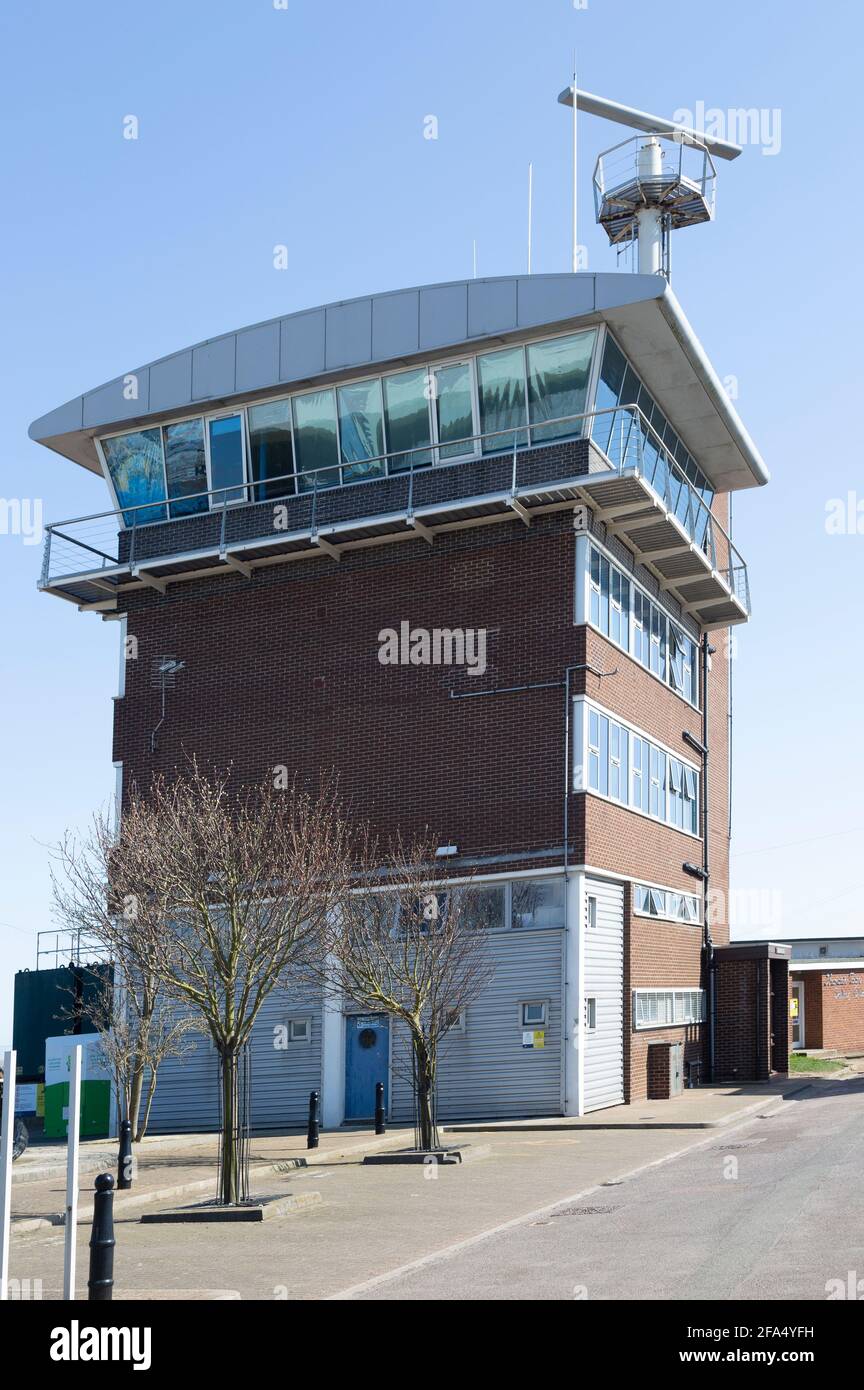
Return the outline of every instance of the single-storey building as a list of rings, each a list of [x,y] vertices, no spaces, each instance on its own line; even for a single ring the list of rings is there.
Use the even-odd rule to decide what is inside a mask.
[[[791,1045],[793,1050],[831,1049],[843,1053],[864,1053],[864,937],[848,938],[821,937],[793,942],[790,966],[790,1003]]]

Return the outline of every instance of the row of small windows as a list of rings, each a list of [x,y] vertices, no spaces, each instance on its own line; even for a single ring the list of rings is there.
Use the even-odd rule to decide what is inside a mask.
[[[679,990],[650,989],[633,991],[633,1013],[635,1028],[642,1029],[682,1024],[699,1023],[704,1021],[705,1009],[704,991],[699,989]]]
[[[273,400],[219,416],[194,418],[101,439],[106,466],[127,525],[172,519],[240,502],[262,501],[470,457],[581,434],[583,421],[571,419],[585,411],[596,329],[470,357],[445,365],[431,365]]]
[[[616,464],[631,460],[639,463],[645,476],[661,496],[671,495],[672,509],[683,523],[687,518],[689,501],[685,478],[695,488],[705,504],[698,512],[697,542],[704,546],[709,519],[707,511],[714,497],[714,490],[611,336],[607,332],[594,408],[601,413],[595,416],[592,428],[592,439]],[[658,446],[658,439],[680,469],[681,477],[670,468],[665,454]],[[642,414],[638,417],[625,407],[637,406]]]
[[[646,594],[596,548],[591,545],[589,563],[589,620],[592,625],[622,648],[692,704],[698,704],[696,643],[649,599]]]
[[[646,739],[594,709],[589,707],[587,723],[587,782],[588,788],[672,826],[697,834],[698,820],[699,773]]]
[[[458,902],[462,918],[476,928],[489,931],[563,928],[565,920],[565,884],[563,878],[538,878],[475,885],[427,893],[410,911],[398,898],[394,905],[392,935],[397,939],[405,934],[406,924],[399,921],[403,913],[408,913],[407,932],[434,930],[434,924],[444,922],[452,903]]]
[[[655,888],[636,883],[633,890],[634,896],[634,912],[643,915],[692,923],[698,923],[700,918],[700,900],[695,896],[674,891]]]

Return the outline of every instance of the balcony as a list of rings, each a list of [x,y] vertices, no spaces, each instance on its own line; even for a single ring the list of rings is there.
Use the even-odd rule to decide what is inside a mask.
[[[565,417],[534,426],[467,437],[461,459],[442,458],[444,450],[435,446],[365,460],[366,475],[332,487],[332,467],[197,494],[167,501],[167,512],[184,510],[170,520],[152,520],[153,503],[48,525],[39,588],[75,603],[82,611],[122,611],[128,594],[148,587],[164,593],[167,586],[206,576],[240,574],[249,580],[257,567],[304,558],[323,557],[335,564],[347,550],[413,537],[433,545],[436,533],[510,519],[528,526],[535,516],[586,504],[611,535],[621,539],[691,616],[706,630],[746,621],[751,609],[746,565],[705,501],[635,404]]]

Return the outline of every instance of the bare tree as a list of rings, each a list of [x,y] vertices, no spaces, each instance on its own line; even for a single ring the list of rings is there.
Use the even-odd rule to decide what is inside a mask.
[[[142,979],[156,982],[167,998],[187,1007],[211,1036],[221,1062],[222,1125],[219,1197],[226,1204],[239,1201],[240,1180],[237,1138],[238,1062],[264,1001],[273,989],[301,976],[304,962],[318,954],[327,920],[344,897],[350,837],[332,784],[326,783],[316,795],[297,788],[276,791],[269,783],[232,795],[227,775],[206,776],[193,760],[188,773],[170,780],[156,775],[144,794],[134,787],[116,830],[107,817],[97,817],[84,844],[70,836],[59,849],[65,879],[55,890],[56,912],[65,924],[81,929]]]
[[[370,887],[348,893],[328,932],[327,972],[330,988],[364,1010],[385,1012],[404,1026],[410,1041],[410,1078],[414,1088],[420,1148],[427,1151],[437,1146],[434,1101],[436,1079],[442,1041],[457,1025],[461,1014],[478,996],[492,975],[484,918],[484,891],[461,871],[456,883],[435,857],[436,843],[428,838],[407,845],[398,840],[383,854],[369,829],[359,832],[358,870]]]
[[[91,972],[94,987],[86,1004],[71,1012],[72,1017],[84,1016],[100,1036],[100,1051],[113,1077],[122,1117],[130,1122],[133,1142],[140,1142],[146,1134],[161,1064],[170,1057],[181,1058],[194,1050],[200,1026],[193,1015],[180,1012],[177,1005],[167,999],[158,979],[151,975],[143,976],[128,962],[114,960],[112,980],[95,971]]]

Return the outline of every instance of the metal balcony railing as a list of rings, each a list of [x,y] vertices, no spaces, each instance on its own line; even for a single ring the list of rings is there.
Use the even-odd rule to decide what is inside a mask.
[[[636,404],[575,414],[398,451],[347,464],[298,470],[274,478],[258,479],[49,524],[46,528],[40,588],[59,591],[64,583],[81,579],[108,595],[140,567],[162,564],[174,553],[188,565],[188,524],[207,516],[219,529],[210,549],[218,557],[232,550],[231,521],[240,511],[253,514],[252,529],[244,527],[244,559],[257,543],[271,547],[281,540],[272,530],[273,505],[305,498],[303,533],[325,546],[324,536],[334,536],[325,501],[336,493],[354,493],[353,526],[378,524],[378,514],[422,527],[423,516],[482,502],[490,484],[478,481],[477,464],[496,464],[505,487],[488,498],[525,510],[557,493],[557,498],[583,499],[595,506],[593,488],[617,477],[637,480],[645,509],[639,524],[654,515],[673,526],[683,548],[696,549],[704,558],[704,572],[714,574],[748,614],[750,605],[746,564],[692,480],[685,473]],[[581,439],[591,441],[590,457],[582,472],[564,458],[552,481],[538,478],[537,460],[549,450]],[[422,494],[421,480],[435,475],[449,479],[445,498],[432,504]],[[370,489],[394,479],[401,480],[398,515]],[[142,539],[159,527],[157,554]],[[176,527],[176,546],[169,540]],[[260,530],[253,519],[260,515]]]

